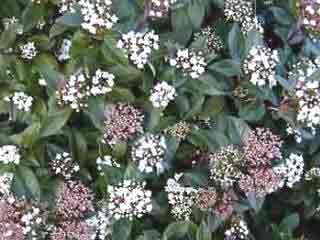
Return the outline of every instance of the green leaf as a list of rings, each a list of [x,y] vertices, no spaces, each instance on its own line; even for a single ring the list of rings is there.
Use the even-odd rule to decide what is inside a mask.
[[[209,66],[209,70],[222,74],[227,77],[231,77],[240,75],[241,73],[240,65],[232,60],[230,59],[226,59],[224,60],[223,60],[216,62]]]
[[[235,22],[228,36],[228,44],[231,56],[236,62],[240,62],[244,57],[245,49],[245,41],[241,30],[240,29],[239,25],[236,23]]]
[[[280,228],[284,230],[284,231],[288,231],[292,232],[299,226],[300,222],[300,218],[298,213],[294,213],[286,217],[282,220],[280,224]]]
[[[212,240],[212,236],[210,231],[207,225],[202,223],[198,229],[197,231],[197,235],[196,240]]]
[[[185,45],[189,40],[192,35],[192,24],[187,12],[185,8],[180,8],[178,9],[172,13],[171,17],[171,21],[173,30],[173,34],[172,38],[179,43]]]
[[[273,15],[277,21],[279,23],[287,26],[291,24],[293,20],[293,18],[283,9],[279,7],[271,7],[270,10],[273,14]]]
[[[244,105],[240,105],[239,110],[239,115],[243,120],[255,122],[261,120],[264,116],[266,112],[265,106],[263,104],[259,104],[255,103],[242,106]]]
[[[200,29],[205,16],[205,7],[203,3],[194,2],[188,5],[188,14],[192,24],[195,29]]]
[[[0,49],[4,49],[6,50],[15,42],[16,38],[16,25],[10,25],[9,28],[8,28],[1,33],[0,38]]]
[[[70,108],[66,108],[55,112],[53,113],[49,113],[49,114],[43,121],[41,125],[42,126],[40,132],[40,137],[47,137],[58,134],[59,132],[67,122],[71,115],[72,111]]]
[[[265,200],[265,198],[264,197],[260,198],[262,197],[257,197],[255,192],[251,192],[247,194],[247,198],[250,205],[252,209],[254,209],[257,214],[261,209]]]
[[[171,223],[165,230],[162,239],[163,240],[177,239],[181,238],[187,234],[190,226],[190,223],[185,221],[180,221],[182,222],[177,222]]]
[[[40,188],[39,182],[37,178],[31,169],[20,165],[21,166],[17,166],[16,173],[13,182],[13,190],[18,196],[23,197],[21,196],[31,197],[35,199],[40,200],[41,193]]]
[[[125,240],[129,239],[130,233],[131,235],[132,228],[132,224],[130,220],[126,219],[121,219],[114,223],[112,227],[112,239],[117,240]]]

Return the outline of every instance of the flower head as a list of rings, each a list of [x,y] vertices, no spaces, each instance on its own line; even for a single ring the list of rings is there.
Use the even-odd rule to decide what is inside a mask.
[[[59,189],[57,194],[56,205],[56,215],[60,218],[65,220],[69,220],[83,218],[84,214],[89,213],[94,211],[93,201],[94,197],[90,190],[86,186],[81,183],[77,181],[72,181],[68,180],[61,185]]]
[[[177,1],[178,0],[151,0],[149,4],[149,10],[148,15],[152,18],[161,18],[167,16],[169,12],[172,7]]]
[[[185,139],[191,130],[191,124],[188,123],[184,121],[179,121],[179,122],[165,129],[165,133],[170,135],[176,137],[176,138],[179,142]]]
[[[29,96],[23,92],[14,92],[12,95],[8,96],[6,96],[4,100],[7,102],[11,102],[12,104],[16,106],[16,108],[20,111],[28,112],[32,110],[31,109],[33,102],[34,98],[30,96]]]
[[[34,42],[28,42],[25,44],[20,46],[21,56],[24,59],[28,60],[32,60],[38,53],[38,51],[37,50]]]
[[[122,142],[126,142],[131,139],[136,135],[143,132],[143,128],[144,116],[143,112],[139,109],[129,104],[120,103],[112,106],[111,111],[106,114],[105,127],[103,138],[103,142],[107,143],[111,145]]]
[[[61,62],[65,61],[70,59],[70,50],[72,46],[72,41],[68,39],[63,39],[62,43],[57,55],[58,60]]]
[[[50,162],[50,168],[54,175],[60,175],[64,178],[66,179],[70,179],[74,174],[80,170],[80,168],[78,164],[74,163],[69,153],[65,152],[61,153],[63,154],[56,154],[56,155],[55,159]]]
[[[151,173],[155,171],[158,173],[162,173],[165,169],[166,166],[164,161],[166,150],[166,145],[164,136],[158,135],[149,134],[142,137],[137,141],[134,144],[131,155],[134,162],[137,164],[140,171],[148,173]]]
[[[124,180],[122,184],[116,185],[115,186],[111,185],[108,186],[108,195],[109,193],[108,207],[110,215],[114,217],[117,220],[123,218],[127,218],[131,219],[135,217],[140,218],[146,214],[152,211],[152,203],[151,198],[152,192],[145,189],[146,183],[140,183],[130,180]]]
[[[16,146],[12,145],[5,145],[0,147],[0,163],[5,164],[14,164],[18,165],[20,162],[21,156],[19,152],[19,150]]]
[[[244,154],[246,159],[251,166],[269,166],[273,161],[278,160],[282,158],[281,150],[282,142],[279,136],[273,134],[270,129],[264,128],[257,128],[250,132],[248,137],[245,142],[244,150]]]
[[[205,42],[207,51],[210,53],[216,53],[220,51],[223,47],[223,42],[219,35],[217,34],[215,29],[212,27],[208,26],[208,27],[201,29],[201,31],[196,33],[195,32],[194,41],[196,41],[199,39],[203,39]]]
[[[245,60],[243,64],[244,71],[249,77],[250,82],[260,87],[263,87],[267,85],[271,88],[277,85],[277,82],[275,78],[276,72],[276,67],[279,62],[279,58],[277,50],[272,50],[266,47],[259,45],[260,46],[255,46],[250,50],[249,54]]]
[[[250,232],[246,222],[244,220],[240,219],[233,219],[230,228],[225,231],[225,240],[249,240],[250,238],[249,236]]]
[[[170,85],[166,82],[163,82],[156,84],[152,91],[150,98],[150,100],[155,108],[163,108],[167,107],[170,101],[174,100],[175,96],[176,96],[176,92],[175,88]]]
[[[202,52],[196,52],[190,51],[187,49],[179,49],[177,52],[175,57],[170,59],[170,65],[175,67],[178,69],[182,69],[183,73],[190,76],[192,79],[196,79],[200,77],[205,71],[207,64],[204,57],[203,56]]]
[[[319,25],[320,27],[320,1],[316,0],[298,0],[297,2],[297,6],[300,13],[301,18],[302,16],[302,21],[304,25],[306,28],[315,32],[319,32],[320,30]]]
[[[122,34],[122,38],[118,41],[117,46],[118,48],[123,50],[126,55],[139,69],[143,69],[150,59],[153,50],[159,50],[159,37],[153,30],[145,33],[131,31],[126,34]]]

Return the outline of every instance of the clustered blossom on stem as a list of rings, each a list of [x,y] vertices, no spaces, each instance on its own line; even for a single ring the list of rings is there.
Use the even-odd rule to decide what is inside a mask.
[[[95,96],[104,95],[112,91],[112,87],[114,86],[114,75],[104,71],[97,69],[90,82],[89,77],[91,76],[87,76],[81,71],[71,75],[67,80],[61,81],[56,92],[58,104],[61,105],[66,105],[79,112],[82,108],[86,108],[88,106],[87,101],[90,96]]]
[[[169,204],[171,208],[171,214],[176,218],[180,220],[189,220],[192,212],[192,207],[193,207],[196,200],[198,190],[194,188],[190,187],[185,187],[183,186],[178,182],[181,176],[180,174],[175,174],[174,178],[169,178],[166,185],[165,189],[166,193],[167,191]]]
[[[297,100],[298,107],[297,120],[298,122],[306,124],[307,127],[311,129],[312,134],[316,134],[316,128],[320,123],[320,110],[319,103],[320,89],[319,82],[310,78],[316,71],[320,69],[320,58],[318,58],[313,61],[305,59],[293,66],[293,70],[289,72],[289,77],[297,82],[295,90],[295,96]]]
[[[114,82],[115,76],[108,72],[100,70],[102,69],[97,69],[94,76],[92,77],[91,82],[90,94],[93,96],[104,95],[112,91],[113,85],[114,87]]]
[[[86,79],[85,75],[81,72],[72,75],[66,80],[61,83],[60,86],[59,90],[57,92],[57,96],[58,104],[61,105],[67,105],[78,112],[83,108],[87,107],[86,99],[89,95],[88,88],[87,90],[86,83]]]
[[[140,218],[152,211],[152,199],[151,201],[152,192],[145,189],[146,184],[145,182],[141,183],[136,182],[132,180],[124,180],[122,184],[116,185],[108,185],[108,190],[109,197],[108,204],[109,214],[117,220],[124,218],[127,218],[131,220],[135,217]]]
[[[0,147],[0,163],[5,164],[13,164],[17,165],[20,163],[21,157],[19,150],[15,145],[4,145]]]
[[[165,133],[174,137],[180,142],[184,140],[187,136],[191,130],[191,124],[185,121],[179,121],[178,123],[174,124],[174,125],[169,127],[164,130]]]
[[[33,102],[34,98],[30,96],[23,92],[14,92],[13,94],[5,97],[4,99],[6,102],[10,102],[14,104],[19,111],[29,112],[31,109]]]
[[[258,197],[262,197],[266,196],[266,195],[274,192],[281,188],[283,184],[282,185],[283,180],[281,176],[277,173],[277,171],[272,168],[266,167],[264,167],[266,166],[258,168],[250,169],[248,174],[242,176],[240,180],[239,181],[239,185],[240,189],[248,195],[248,194],[253,193]]]
[[[74,9],[76,2],[77,4],[77,0],[61,0],[59,3],[59,13],[63,14],[68,12],[73,13],[75,12],[75,7]]]
[[[5,18],[1,21],[3,21],[4,29],[7,30],[12,26],[14,25],[17,26],[15,31],[18,35],[22,35],[23,33],[23,26],[24,25],[20,24],[20,20],[13,16],[9,18]]]
[[[300,16],[302,17],[302,22],[307,28],[315,31],[319,31],[320,29],[320,1],[318,0],[297,0],[297,6],[300,12]]]
[[[49,163],[51,171],[52,171],[54,175],[59,175],[66,179],[70,179],[74,174],[80,170],[80,168],[78,164],[73,161],[71,156],[69,153],[65,152],[61,153],[63,154],[58,153],[57,155],[56,153],[55,159],[51,160],[51,162]]]
[[[10,195],[11,191],[11,186],[14,175],[14,174],[9,172],[5,172],[0,175],[0,196],[4,196],[6,197]]]
[[[143,132],[143,128],[144,116],[143,112],[139,109],[129,104],[119,103],[112,106],[110,111],[106,113],[105,128],[103,136],[103,142],[112,145],[122,142],[126,142],[131,139],[136,135]]]
[[[104,174],[103,170],[107,167],[113,167],[120,168],[120,164],[115,161],[112,157],[113,156],[106,155],[102,157],[99,157],[96,159],[97,169],[99,171],[100,175],[104,175]]]
[[[239,23],[243,32],[246,33],[253,29],[257,29],[257,20],[255,10],[254,1],[246,0],[226,0],[224,4],[224,13],[226,17],[226,18]]]
[[[84,21],[81,25],[83,29],[87,30],[88,31],[92,34],[97,34],[99,31],[112,29],[113,26],[118,22],[118,18],[112,11],[112,1],[110,0],[81,0],[77,3],[80,5],[80,11],[83,17]]]
[[[150,2],[148,8],[149,10],[148,15],[152,18],[160,18],[164,17],[168,15],[170,10],[172,7],[177,1],[178,0],[150,0]]]
[[[320,176],[320,168],[318,167],[313,167],[307,171],[304,178],[306,181],[310,181],[318,179]]]
[[[78,181],[74,181],[68,180],[63,183],[59,188],[57,193],[56,206],[56,214],[59,219],[67,220],[80,219],[86,214],[94,211],[94,207],[93,202],[94,198],[93,194],[90,189]]]
[[[117,43],[118,48],[123,50],[125,54],[132,62],[132,63],[136,65],[138,69],[143,69],[150,59],[153,50],[159,50],[159,37],[154,30],[144,33],[131,31],[125,34],[122,34],[121,39]]]
[[[25,44],[20,46],[21,56],[24,59],[28,60],[32,60],[38,53],[38,51],[36,47],[34,42],[28,42]]]
[[[266,128],[257,128],[250,132],[246,140],[244,148],[244,154],[247,162],[252,166],[270,166],[273,161],[278,160],[282,158],[281,150],[282,144],[280,137],[272,133],[270,129]]]
[[[176,95],[176,91],[174,87],[168,84],[168,83],[164,81],[155,85],[151,93],[150,100],[155,108],[164,108],[168,106],[169,102],[174,100]]]
[[[197,32],[194,37],[194,41],[196,41],[199,39],[203,39],[205,42],[207,50],[210,53],[216,53],[222,49],[223,48],[223,44],[222,40],[218,34],[217,34],[215,29],[213,27],[209,26],[207,27],[200,30],[202,31]]]
[[[279,61],[278,50],[271,50],[270,48],[260,45],[251,48],[248,55],[244,61],[243,66],[245,74],[249,75],[249,79],[251,83],[260,87],[268,86],[271,88],[277,85],[277,82],[275,78],[276,72],[276,67],[280,60]]]
[[[239,180],[242,174],[239,168],[244,165],[243,155],[240,150],[231,145],[222,148],[217,152],[210,155],[210,179],[224,188],[232,187],[235,182]]]
[[[70,55],[70,50],[72,45],[72,41],[68,39],[63,39],[62,43],[57,55],[58,60],[61,62],[68,60],[71,58]]]
[[[83,220],[79,221],[66,221],[61,223],[57,226],[55,226],[53,230],[50,234],[50,240],[65,240],[69,239],[82,240],[92,240],[96,239],[97,231],[96,226],[93,226]]]
[[[35,204],[24,199],[17,199],[12,196],[5,196],[4,198],[0,198],[0,234],[1,240],[21,240],[30,239],[35,240],[41,234],[42,228],[45,224],[46,220],[46,213]]]
[[[303,156],[299,154],[291,153],[289,157],[281,164],[273,169],[281,176],[283,180],[285,185],[290,188],[291,188],[302,179],[304,171],[304,161]]]
[[[286,133],[287,131],[288,135],[293,135],[295,140],[297,143],[301,143],[302,141],[302,134],[300,130],[293,127],[288,124],[287,128],[286,129]]]
[[[138,168],[141,172],[151,173],[155,172],[158,174],[164,172],[166,165],[165,161],[166,145],[165,138],[161,135],[157,135],[149,134],[142,137],[135,142],[132,148],[132,160],[137,164]]]
[[[249,240],[250,238],[250,232],[247,224],[243,219],[235,218],[237,219],[233,219],[231,224],[230,228],[225,231],[225,236],[224,240]]]
[[[202,52],[195,52],[191,51],[188,49],[178,49],[178,50],[175,57],[170,59],[170,65],[177,68],[178,69],[182,69],[183,73],[190,76],[192,79],[196,79],[200,77],[205,72],[207,64],[204,57]]]

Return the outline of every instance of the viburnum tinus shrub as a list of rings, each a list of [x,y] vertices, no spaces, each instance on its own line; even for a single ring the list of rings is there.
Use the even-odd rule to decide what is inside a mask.
[[[0,10],[0,240],[7,240],[193,240],[217,239],[234,240],[284,240],[319,239],[317,225],[319,220],[320,204],[319,130],[320,120],[319,94],[320,48],[319,28],[320,2],[316,0],[278,1],[216,0],[2,0]]]

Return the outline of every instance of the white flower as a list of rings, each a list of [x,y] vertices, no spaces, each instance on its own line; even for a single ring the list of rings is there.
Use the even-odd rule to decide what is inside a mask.
[[[99,157],[96,159],[97,169],[100,173],[100,175],[104,175],[103,169],[106,167],[113,167],[120,168],[120,164],[117,163],[111,156],[107,155],[106,155],[102,157]]]
[[[20,163],[21,156],[19,152],[19,150],[16,146],[12,145],[5,145],[1,147],[0,148],[0,163],[5,164],[9,164],[11,163],[17,165]]]
[[[132,158],[134,162],[136,162],[140,171],[148,173],[156,172],[158,174],[164,172],[165,168],[167,167],[164,161],[165,154],[166,148],[165,137],[158,135],[149,134],[140,138],[134,145],[132,149]]]
[[[95,74],[92,78],[91,83],[90,94],[94,96],[100,95],[104,95],[107,93],[111,92],[114,85],[114,81],[115,77],[114,75],[105,71],[98,69]]]
[[[109,185],[108,188],[109,199],[108,203],[108,207],[110,215],[114,217],[117,220],[124,218],[133,219],[134,217],[141,218],[146,214],[152,212],[152,202],[151,198],[152,192],[145,189],[146,183],[139,183],[132,180],[125,180],[122,184],[115,186]]]
[[[237,220],[239,221],[233,221],[233,222],[230,228],[225,231],[225,240],[234,240],[238,239],[245,240],[250,239],[249,236],[250,232],[246,222],[241,219]]]
[[[171,212],[174,217],[180,220],[189,220],[192,212],[192,207],[194,206],[196,199],[197,194],[197,190],[191,187],[185,187],[181,185],[178,181],[181,177],[183,175],[179,174],[175,174],[174,178],[170,178],[167,180],[167,184],[165,188],[166,193],[167,191],[169,204],[171,208]]]
[[[58,52],[58,56],[57,57],[60,62],[65,61],[69,59],[70,59],[70,51],[72,44],[71,40],[67,39],[64,39],[60,48]]]
[[[80,171],[80,168],[78,164],[74,162],[73,161],[69,153],[65,152],[61,153],[56,154],[56,157],[48,164],[50,164],[50,168],[54,175],[59,175],[66,179],[70,179],[75,173]]]
[[[5,196],[9,196],[11,192],[11,187],[12,181],[14,176],[13,173],[5,172],[0,175],[0,194]]]
[[[249,54],[245,60],[243,65],[244,71],[249,77],[250,82],[260,87],[263,87],[267,85],[271,88],[277,85],[277,82],[275,78],[276,72],[276,67],[279,62],[278,52],[274,50],[274,51],[266,47],[258,45],[260,46],[255,46],[250,50]]]
[[[120,40],[118,41],[117,46],[118,48],[123,50],[126,55],[139,69],[143,69],[146,64],[148,63],[152,50],[159,50],[159,37],[152,29],[152,31],[144,33],[137,32],[131,31],[126,34],[123,34]]]
[[[178,2],[176,1],[178,0],[152,0],[150,1],[149,12],[149,16],[153,18],[161,18],[167,16],[174,3]]]
[[[34,42],[27,42],[27,43],[21,46],[20,45],[21,57],[24,59],[30,60],[34,58],[38,53],[38,51],[37,50]]]
[[[8,102],[12,102],[20,112],[21,111],[27,112],[31,111],[31,109],[33,102],[33,97],[27,95],[23,92],[15,92],[15,93],[11,95],[4,98],[4,100]]]
[[[112,4],[112,0],[81,0],[77,3],[80,5],[80,11],[83,17],[84,21],[81,25],[84,29],[89,31],[92,34],[97,34],[98,31],[102,29],[103,30],[108,30],[112,28],[118,21],[118,17],[114,14],[112,12],[111,8]]]
[[[160,83],[159,83],[153,88],[152,93],[150,97],[150,100],[155,108],[166,108],[170,101],[174,100],[175,96],[176,96],[176,92],[175,88],[170,85],[166,82],[162,82]]]
[[[39,78],[38,83],[40,86],[47,86],[47,83],[45,79],[43,78]]]
[[[179,49],[176,54],[175,58],[171,58],[169,61],[170,65],[178,69],[182,69],[183,73],[190,76],[192,79],[196,79],[200,77],[205,71],[205,69],[207,65],[203,56],[202,57],[202,52],[192,52],[187,49]]]
[[[302,155],[291,153],[289,157],[289,158],[286,159],[284,163],[274,168],[275,172],[281,176],[282,176],[284,183],[287,187],[291,188],[295,185],[294,184],[299,182],[302,178],[304,171],[304,160]]]

